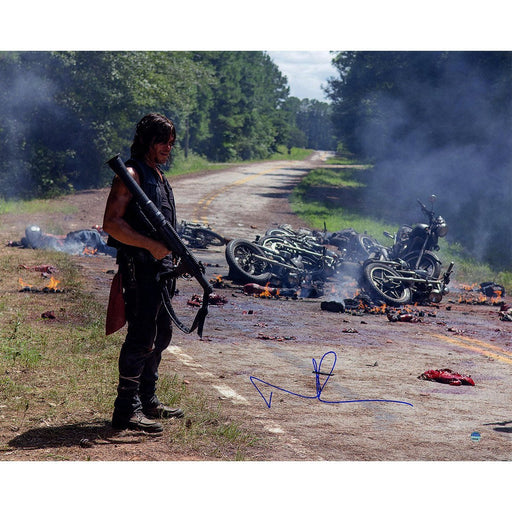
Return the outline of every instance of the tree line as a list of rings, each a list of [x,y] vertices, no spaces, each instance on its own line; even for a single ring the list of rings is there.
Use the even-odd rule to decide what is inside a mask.
[[[302,147],[331,150],[340,147],[373,164],[366,176],[365,199],[369,214],[402,223],[422,220],[415,199],[438,195],[437,210],[448,219],[451,237],[470,250],[472,254],[499,267],[511,265],[512,229],[507,213],[511,202],[512,52],[333,52],[333,75],[325,90],[330,103],[290,97],[288,82],[266,52],[251,51],[161,52],[65,52],[0,52],[0,198],[46,197],[69,191],[106,186],[112,177],[104,162],[118,152],[127,156],[135,124],[147,112],[156,111],[171,117],[178,127],[177,153],[185,157],[193,153],[218,162],[268,158],[281,147]]]
[[[136,122],[148,112],[160,112],[174,120],[178,131],[177,151],[186,157],[192,152],[212,161],[224,162],[268,158],[281,146],[333,149],[335,144],[330,128],[329,105],[325,103],[290,97],[287,80],[265,52],[251,51],[163,52],[126,51],[118,52],[4,52],[0,55],[0,198],[46,197],[70,191],[104,186],[112,179],[104,161],[119,152],[127,156]]]

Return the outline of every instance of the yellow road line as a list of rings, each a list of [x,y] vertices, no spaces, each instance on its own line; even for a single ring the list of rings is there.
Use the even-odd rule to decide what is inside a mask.
[[[461,336],[456,338],[455,338],[439,334],[434,334],[433,336],[440,339],[461,347],[507,363],[512,365],[512,353],[505,350],[500,347],[490,344],[481,340]]]
[[[201,215],[199,210],[203,209],[208,208],[214,200],[231,188],[242,185],[252,180],[264,175],[275,171],[284,167],[282,166],[278,167],[274,167],[242,178],[220,188],[215,190],[209,194],[206,195],[198,201],[196,208],[196,217],[200,217],[200,221],[207,223],[207,215]]]

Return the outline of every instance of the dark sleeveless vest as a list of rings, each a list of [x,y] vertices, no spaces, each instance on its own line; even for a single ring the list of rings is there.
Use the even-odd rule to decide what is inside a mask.
[[[160,180],[155,170],[142,161],[135,159],[131,159],[126,162],[126,167],[132,167],[137,171],[142,189],[148,197],[162,213],[168,222],[176,229],[176,213],[174,197],[172,189],[167,179],[163,175],[163,181]],[[151,229],[142,211],[133,199],[128,205],[124,218],[129,225],[138,232],[155,239],[159,239],[158,234]],[[108,244],[127,254],[143,253],[153,259],[149,251],[124,244],[110,236],[108,240]]]

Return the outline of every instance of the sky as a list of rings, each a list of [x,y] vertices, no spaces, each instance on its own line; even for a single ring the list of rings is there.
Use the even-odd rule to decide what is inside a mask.
[[[287,77],[290,88],[290,95],[302,99],[312,99],[325,102],[329,101],[321,87],[327,85],[327,79],[331,77],[336,76],[337,72],[331,63],[333,56],[329,51],[322,50],[310,51],[292,51],[267,51],[272,60],[280,70],[282,74]]]

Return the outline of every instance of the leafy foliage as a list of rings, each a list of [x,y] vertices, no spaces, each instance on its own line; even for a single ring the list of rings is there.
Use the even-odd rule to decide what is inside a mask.
[[[192,152],[212,161],[231,161],[244,159],[267,158],[276,152],[279,144],[288,144],[290,136],[289,122],[297,132],[300,126],[284,107],[289,98],[288,82],[265,52],[149,52],[133,51],[111,52],[0,52],[0,149],[3,158],[0,164],[0,188],[3,199],[15,198],[48,197],[77,189],[92,188],[106,185],[111,180],[111,174],[104,162],[116,153],[128,154],[135,124],[145,114],[152,111],[162,112],[177,124],[178,142],[175,153],[186,158]],[[302,142],[308,144],[309,138],[302,134]]]

